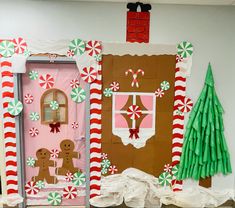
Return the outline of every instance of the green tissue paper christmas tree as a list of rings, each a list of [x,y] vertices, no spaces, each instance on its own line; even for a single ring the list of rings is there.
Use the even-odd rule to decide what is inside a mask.
[[[212,176],[218,173],[228,174],[232,172],[229,153],[224,134],[223,117],[222,119],[223,110],[222,106],[217,96],[214,86],[214,81],[212,72],[211,65],[209,64],[206,76],[204,87],[190,115],[188,123],[186,129],[184,142],[180,162],[179,169],[177,177],[179,180],[187,178],[192,178],[196,180],[207,177]]]

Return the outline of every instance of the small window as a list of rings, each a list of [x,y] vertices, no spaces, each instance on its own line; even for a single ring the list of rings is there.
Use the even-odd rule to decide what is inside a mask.
[[[42,95],[41,100],[41,123],[44,124],[48,124],[58,122],[62,124],[67,124],[68,122],[68,100],[66,94],[62,91],[58,89],[49,89]],[[57,102],[59,107],[55,110],[56,109],[53,110],[50,106],[51,101],[55,101]]]

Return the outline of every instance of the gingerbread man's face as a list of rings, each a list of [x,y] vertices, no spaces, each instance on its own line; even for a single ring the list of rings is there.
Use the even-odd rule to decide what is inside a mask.
[[[67,139],[65,140],[63,140],[60,145],[62,151],[64,151],[69,152],[74,150],[74,144],[71,140]]]
[[[50,158],[50,151],[49,150],[45,148],[40,148],[42,149],[39,149],[36,153],[37,158],[40,159],[44,160],[47,159],[49,160]]]

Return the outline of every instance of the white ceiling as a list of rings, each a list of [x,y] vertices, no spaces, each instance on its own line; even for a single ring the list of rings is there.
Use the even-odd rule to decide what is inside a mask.
[[[166,4],[177,4],[194,5],[221,5],[228,6],[235,5],[235,0],[142,0],[139,1],[146,3],[150,3],[155,4],[153,3]],[[126,2],[124,3],[131,2],[135,2],[139,0],[137,0],[101,0],[61,0],[64,1],[81,1],[98,2]]]

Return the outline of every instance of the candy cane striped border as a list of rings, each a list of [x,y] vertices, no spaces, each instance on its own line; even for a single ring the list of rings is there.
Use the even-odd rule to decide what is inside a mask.
[[[99,62],[98,65],[98,74],[97,79],[93,82],[91,83],[90,88],[90,198],[100,195],[101,177],[101,108],[102,90],[101,92],[102,86],[102,75],[101,62]]]
[[[6,170],[5,168],[6,173],[7,195],[10,196],[14,194],[18,194],[18,184],[17,163],[16,140],[15,117],[10,115],[7,110],[8,103],[13,99],[14,99],[14,84],[12,68],[12,63],[8,60],[10,59],[1,58],[1,82],[2,90],[3,112],[3,124],[4,128],[3,130],[4,138],[5,154]]]
[[[186,80],[185,76],[182,75],[182,72],[180,72],[180,69],[176,67],[175,74],[175,84],[174,89],[175,93],[174,98],[173,122],[173,132],[172,137],[173,135],[172,142],[172,166],[179,164],[182,150],[183,143],[184,127],[184,121],[185,117],[184,114],[179,115],[178,113],[177,115],[178,107],[179,100],[185,97],[186,91]],[[182,191],[183,181],[173,180],[172,179],[172,183],[173,191]]]

